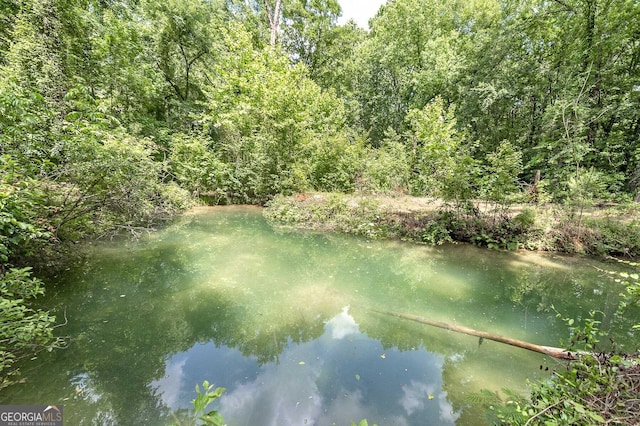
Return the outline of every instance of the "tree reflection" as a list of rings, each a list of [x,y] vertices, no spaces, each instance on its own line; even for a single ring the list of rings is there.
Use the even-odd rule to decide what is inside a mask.
[[[596,308],[608,312],[617,306],[616,296],[593,273],[594,269],[551,257],[527,257],[506,253],[480,251],[468,246],[429,248],[393,242],[372,242],[334,235],[273,233],[255,210],[236,208],[188,215],[182,221],[137,243],[97,246],[87,263],[68,273],[51,297],[58,315],[66,310],[69,323],[63,332],[72,337],[69,349],[42,356],[38,368],[23,373],[28,383],[3,396],[3,403],[63,402],[69,424],[166,424],[172,420],[172,411],[187,408],[193,387],[205,379],[229,389],[220,403],[240,419],[255,421],[242,407],[253,406],[258,414],[272,402],[269,392],[279,392],[279,380],[299,381],[296,393],[281,391],[288,396],[282,403],[303,405],[305,414],[330,423],[327,411],[350,413],[386,424],[385,415],[407,418],[435,407],[460,416],[456,424],[473,424],[479,414],[468,395],[485,387],[521,389],[543,361],[540,356],[462,335],[375,313],[370,309],[404,312],[554,346],[567,332],[549,306],[569,316]],[[298,401],[304,389],[313,389],[314,400]]]

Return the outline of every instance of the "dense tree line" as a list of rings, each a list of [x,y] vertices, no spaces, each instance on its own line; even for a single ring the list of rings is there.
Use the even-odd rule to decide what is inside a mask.
[[[640,184],[640,3],[634,0],[392,0],[382,7],[366,32],[353,22],[337,25],[340,9],[336,0],[4,0],[0,6],[0,299],[28,326],[23,333],[0,327],[0,368],[6,378],[15,359],[50,340],[50,328],[31,325],[53,321],[46,314],[26,308],[24,300],[39,293],[40,285],[27,267],[55,244],[153,223],[186,207],[194,195],[213,203],[265,203],[276,194],[310,190],[396,192],[435,196],[460,203],[481,198],[500,204],[516,198],[526,184],[551,200],[606,198],[626,201],[638,196]],[[3,321],[10,315],[3,307]]]

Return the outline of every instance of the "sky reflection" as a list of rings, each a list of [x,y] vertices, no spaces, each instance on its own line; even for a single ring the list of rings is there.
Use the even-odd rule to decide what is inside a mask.
[[[162,402],[172,410],[190,407],[190,401],[195,397],[194,386],[205,378],[216,385],[228,388],[216,407],[229,425],[328,425],[332,424],[345,425],[364,419],[386,425],[422,425],[427,418],[432,425],[453,425],[458,417],[443,388],[442,370],[445,358],[421,348],[413,351],[401,352],[395,348],[384,349],[381,343],[360,332],[358,325],[345,306],[341,312],[325,323],[324,332],[318,339],[298,344],[290,343],[283,351],[278,361],[260,366],[255,358],[244,356],[237,350],[223,346],[217,348],[214,343],[197,344],[185,352],[174,355],[166,362],[166,375],[150,385],[161,395]]]

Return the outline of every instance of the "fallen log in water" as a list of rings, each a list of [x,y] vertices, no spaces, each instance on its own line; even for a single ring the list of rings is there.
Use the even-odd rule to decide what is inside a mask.
[[[547,355],[556,358],[566,360],[574,360],[578,359],[579,352],[571,352],[561,348],[538,345],[523,341],[481,331],[476,330],[466,327],[433,320],[414,315],[371,309],[371,311],[381,314],[388,315],[413,321],[456,332],[478,337],[482,339],[486,339],[495,341]]]

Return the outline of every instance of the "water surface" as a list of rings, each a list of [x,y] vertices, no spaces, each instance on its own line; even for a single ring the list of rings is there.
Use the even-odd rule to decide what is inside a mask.
[[[69,270],[48,293],[46,307],[69,321],[60,331],[69,338],[69,348],[45,354],[22,368],[26,384],[7,389],[0,399],[1,404],[63,404],[67,425],[165,425],[183,418],[195,396],[194,387],[205,380],[227,389],[216,405],[229,425],[346,425],[364,418],[382,425],[481,425],[486,412],[479,404],[481,390],[526,392],[526,380],[547,376],[546,368],[563,368],[559,362],[528,351],[435,328],[373,312],[372,309],[409,313],[545,345],[558,346],[567,336],[567,327],[555,315],[586,316],[591,309],[605,312],[605,327],[609,327],[621,288],[597,270],[616,267],[591,260],[547,255],[504,253],[462,245],[430,247],[394,242],[378,242],[344,236],[274,230],[263,220],[259,209],[240,207],[196,209],[166,229],[152,234],[137,242],[106,242],[93,246],[85,263]],[[617,337],[621,344],[633,337],[624,335]]]

